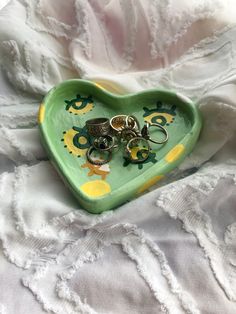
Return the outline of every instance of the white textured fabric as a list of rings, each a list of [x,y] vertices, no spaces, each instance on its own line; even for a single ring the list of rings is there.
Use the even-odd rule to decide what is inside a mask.
[[[0,10],[0,242],[0,314],[78,313],[103,313],[122,314],[131,313],[210,314],[236,314],[236,80],[236,18],[234,1],[208,0],[67,0],[12,0]],[[155,87],[169,88],[183,93],[196,101],[203,115],[204,125],[200,138],[192,154],[160,185],[155,186],[152,191],[117,209],[98,215],[91,215],[81,209],[51,165],[41,145],[37,127],[37,110],[43,95],[54,85],[65,79],[81,77],[96,81],[115,93],[127,93]]]

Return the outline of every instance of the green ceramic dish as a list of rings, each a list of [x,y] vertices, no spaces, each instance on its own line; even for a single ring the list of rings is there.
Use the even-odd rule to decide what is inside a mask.
[[[138,196],[155,183],[165,177],[167,173],[179,165],[192,150],[198,138],[201,127],[201,118],[198,110],[191,100],[180,94],[169,91],[155,89],[124,96],[117,96],[105,90],[98,85],[88,81],[76,79],[65,81],[49,91],[39,109],[39,126],[43,143],[52,162],[65,182],[83,207],[91,213],[100,213],[115,207]],[[131,114],[137,117],[142,126],[145,121],[161,123],[169,132],[169,139],[167,143],[162,145],[151,144],[152,150],[149,159],[142,164],[130,164],[123,157],[123,148],[119,149],[108,164],[101,166],[95,166],[87,162],[85,154],[88,147],[88,137],[85,127],[86,120],[98,117],[111,117],[120,114]]]

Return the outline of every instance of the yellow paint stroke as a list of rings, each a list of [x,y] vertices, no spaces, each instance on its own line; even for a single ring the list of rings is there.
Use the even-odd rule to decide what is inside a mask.
[[[148,189],[153,185],[159,181],[164,178],[164,175],[158,175],[150,179],[145,183],[144,184],[140,189],[139,187],[138,194],[144,193],[143,192]]]
[[[174,162],[178,159],[180,158],[183,153],[185,149],[185,148],[183,144],[179,144],[175,146],[165,157],[165,161],[169,163],[173,163]]]
[[[110,93],[121,94],[119,95],[125,94],[125,89],[124,91],[121,87],[110,81],[108,82],[102,81],[104,82],[96,83],[95,81],[95,85],[103,90],[109,91]]]
[[[105,90],[105,88],[101,85],[97,83],[95,83],[96,86],[101,89]]]
[[[79,132],[73,129],[70,129],[66,131],[63,137],[64,146],[68,151],[70,153],[74,155],[75,156],[84,156],[86,153],[87,149],[81,149],[75,146],[73,142],[73,140],[74,136]],[[82,135],[79,139],[80,144],[85,144],[87,141],[87,139],[83,136]]]
[[[137,154],[140,149],[139,147],[133,147],[129,150],[131,150],[131,155],[132,159],[138,159]]]
[[[38,119],[38,123],[41,123],[42,124],[44,120],[45,114],[45,107],[43,103],[42,103],[39,108]]]
[[[88,141],[86,137],[82,136],[79,138],[79,143],[82,145],[87,143]]]
[[[137,160],[139,159],[137,155],[139,151],[141,151],[143,148],[143,153],[145,157],[148,153],[148,152],[147,148],[143,147],[132,147],[131,149],[130,147],[131,155],[131,156],[133,160]]]
[[[160,124],[164,121],[161,118],[162,117],[164,117],[166,119],[166,123],[169,124],[173,122],[174,120],[174,116],[170,114],[166,113],[155,112],[151,114],[146,117],[144,117],[144,121],[146,121],[150,123],[152,123],[152,119],[158,116],[160,116],[160,119],[159,117],[158,119],[157,117],[155,122]]]
[[[94,198],[103,196],[111,192],[111,188],[110,186],[106,181],[102,180],[94,180],[96,181],[91,181],[87,182],[80,187],[81,191],[88,196]]]
[[[105,180],[107,175],[110,173],[110,169],[109,164],[99,165],[95,165],[89,162],[86,162],[80,167],[84,168],[88,168],[89,170],[88,174],[86,175],[90,176],[97,175],[101,176],[101,179],[104,180]],[[101,159],[97,158],[91,158],[94,160],[101,161]]]

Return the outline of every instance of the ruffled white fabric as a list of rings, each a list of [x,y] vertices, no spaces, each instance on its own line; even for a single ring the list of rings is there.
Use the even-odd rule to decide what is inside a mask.
[[[56,0],[11,0],[0,12],[0,220],[0,313],[85,313],[172,313],[235,314],[236,310],[236,146],[236,41],[235,8],[233,1],[193,0],[164,1],[158,0]],[[151,192],[115,210],[98,215],[91,215],[82,210],[51,165],[40,142],[37,126],[37,110],[43,95],[54,85],[64,79],[79,77],[93,80],[116,93],[127,93],[149,88],[162,87],[182,92],[196,101],[204,117],[204,126],[199,140],[192,154],[161,185],[153,187]]]

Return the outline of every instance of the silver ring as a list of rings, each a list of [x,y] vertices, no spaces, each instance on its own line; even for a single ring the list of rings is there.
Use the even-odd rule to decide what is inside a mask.
[[[125,124],[126,128],[134,130],[140,130],[140,125],[138,120],[135,116],[131,115],[127,115],[125,120]],[[131,124],[130,122],[131,120]]]
[[[142,129],[141,131],[142,137],[156,144],[163,144],[168,141],[168,133],[166,129],[161,125],[157,123],[152,123],[146,122],[146,123]],[[153,140],[150,136],[148,129],[149,128],[152,126],[154,126],[160,128],[160,129],[165,135],[165,139],[163,141],[159,141]]]
[[[131,140],[131,139],[135,137],[139,137],[140,136],[138,132],[132,129],[125,129],[121,131],[120,134],[120,139],[127,142]]]
[[[136,163],[141,163],[148,159],[150,151],[150,149],[151,149],[147,139],[146,139],[142,137],[134,137],[127,143],[125,151],[129,158],[131,162]],[[139,150],[140,154],[141,154],[141,158],[133,158],[132,156],[132,152],[131,148],[136,146],[138,141],[145,141],[146,143],[147,149],[145,150]],[[145,155],[144,157],[142,153],[145,151]]]
[[[86,125],[87,129],[89,135],[95,137],[108,135],[110,131],[110,123],[108,118],[94,118],[96,119],[91,119],[86,121]]]
[[[97,150],[92,146],[87,150],[86,155],[87,159],[91,164],[98,165],[102,165],[107,163],[111,160],[112,156],[112,152],[111,151],[107,151],[108,153],[108,158],[104,160],[94,160],[91,156],[93,152],[93,151]]]
[[[115,141],[114,137],[113,137],[109,135],[105,135],[105,136],[96,137],[94,140],[93,145],[94,148],[99,151],[108,151],[115,147]]]

